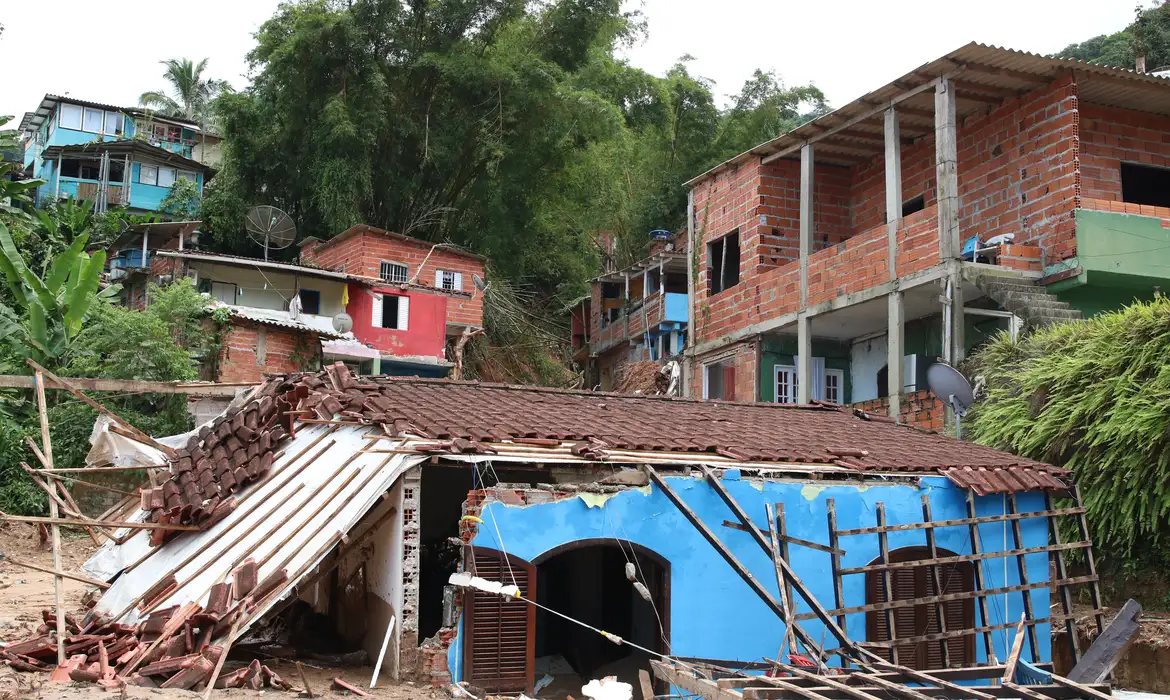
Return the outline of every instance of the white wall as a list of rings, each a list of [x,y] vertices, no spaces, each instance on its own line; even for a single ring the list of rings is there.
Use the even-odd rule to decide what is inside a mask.
[[[883,335],[858,342],[852,343],[850,355],[850,371],[852,392],[851,397],[851,402],[858,402],[876,399],[879,395],[877,380],[877,372],[887,364],[887,337]]]
[[[287,310],[288,303],[297,288],[298,280],[301,289],[319,290],[321,295],[320,315],[330,317],[343,311],[341,300],[344,283],[312,276],[301,276],[288,273],[218,264],[200,261],[188,260],[189,268],[198,271],[200,280],[207,279],[219,282],[233,283],[238,286],[236,304],[258,308]],[[355,288],[350,293],[357,293]]]

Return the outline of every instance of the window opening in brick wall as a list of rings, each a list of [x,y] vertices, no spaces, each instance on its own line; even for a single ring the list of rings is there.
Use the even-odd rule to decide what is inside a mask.
[[[395,283],[407,283],[409,279],[409,271],[407,266],[402,264],[388,261],[382,261],[380,265],[380,276],[382,280]]]
[[[686,294],[688,290],[688,282],[686,273],[677,273],[670,272],[666,273],[665,288],[666,293],[677,293]]]
[[[902,203],[902,218],[918,212],[924,210],[925,206],[925,194],[921,194]]]
[[[709,295],[717,294],[738,284],[740,275],[740,253],[738,229],[720,239],[707,244],[707,266]]]
[[[1170,207],[1170,168],[1143,165],[1123,162],[1120,166],[1122,196],[1123,202],[1164,207]]]
[[[703,383],[703,398],[714,400],[735,400],[735,368],[732,360],[728,359],[710,364],[704,366]]]
[[[320,291],[316,290],[300,289],[299,296],[301,301],[303,313],[316,315],[320,313]]]
[[[879,570],[866,573],[866,604],[871,605],[892,600],[910,600],[940,595],[975,591],[972,562],[959,562],[930,566],[930,550],[926,547],[914,546],[896,549],[889,553],[889,563],[923,561],[921,566],[889,569],[892,593],[889,598],[885,595],[884,572]],[[937,606],[933,603],[893,609],[895,638],[906,639],[942,632]],[[944,668],[940,641],[897,644],[899,664],[920,670]],[[947,631],[968,630],[975,628],[974,598],[943,602],[943,609]],[[976,646],[974,633],[946,640],[951,667],[971,666],[976,662]],[[866,640],[872,642],[890,641],[891,637],[886,610],[866,612]],[[932,568],[936,570],[942,591],[935,591]],[[939,547],[936,552],[939,557],[957,556],[953,553]]]
[[[436,282],[435,286],[440,289],[451,291],[462,291],[463,286],[462,273],[445,270],[436,270]]]

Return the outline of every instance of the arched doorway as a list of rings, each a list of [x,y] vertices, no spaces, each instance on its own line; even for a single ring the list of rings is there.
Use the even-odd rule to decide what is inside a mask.
[[[974,590],[974,570],[971,562],[953,562],[931,565],[931,553],[928,547],[914,546],[896,549],[888,553],[889,564],[922,563],[918,565],[900,566],[866,572],[866,603],[870,605],[890,601],[909,600]],[[974,633],[940,640],[898,643],[897,648],[898,663],[919,670],[944,668],[943,644],[948,651],[950,666],[973,665],[976,661],[976,646]],[[907,640],[940,633],[942,629],[938,602],[893,608],[895,640]],[[975,628],[974,599],[944,601],[940,607],[948,631],[969,630]],[[871,642],[891,641],[886,609],[866,612],[867,640]],[[937,557],[954,557],[955,553],[937,548]],[[887,596],[884,575],[888,570],[892,596]],[[875,560],[869,566],[877,566],[881,561]]]
[[[669,602],[670,562],[647,548],[627,541],[606,538],[575,541],[549,550],[530,562],[489,548],[471,547],[474,569],[469,560],[467,569],[484,578],[510,583],[514,577],[524,597],[565,615],[659,653],[668,653],[670,635]],[[626,644],[616,645],[597,633],[540,608],[475,591],[464,598],[463,678],[485,691],[521,691],[531,693],[534,681],[550,674],[554,683],[541,693],[546,696],[579,695],[581,686],[590,679],[613,675],[637,688],[639,669],[648,669],[647,654]],[[651,599],[646,601],[626,575],[627,564],[633,565],[635,579],[645,587]]]

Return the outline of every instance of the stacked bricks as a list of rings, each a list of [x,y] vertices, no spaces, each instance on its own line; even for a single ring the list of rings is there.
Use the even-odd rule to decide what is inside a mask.
[[[999,246],[997,259],[1000,266],[1016,270],[1038,272],[1042,272],[1042,249],[1037,245],[1005,244]]]
[[[1170,118],[1131,110],[1093,105],[1082,105],[1080,112],[1080,154],[1081,192],[1084,198],[1120,202],[1122,198],[1119,164],[1123,161],[1145,164],[1161,167],[1170,167]]]
[[[945,428],[945,406],[926,389],[903,395],[900,408],[900,422],[924,429],[940,432]],[[889,415],[890,397],[882,397],[876,399],[852,404],[851,407],[870,413],[883,416]]]
[[[483,326],[483,294],[474,288],[473,275],[484,278],[484,261],[480,257],[442,247],[435,247],[430,243],[367,226],[359,225],[341,234],[335,239],[303,248],[300,257],[302,263],[365,277],[379,278],[382,261],[406,265],[413,284],[434,289],[437,270],[462,273],[462,290],[441,292],[450,296],[447,308],[447,324],[463,326]]]

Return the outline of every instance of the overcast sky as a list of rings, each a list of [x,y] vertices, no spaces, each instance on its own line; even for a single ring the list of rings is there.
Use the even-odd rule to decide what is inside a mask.
[[[1047,54],[1076,41],[1123,28],[1133,17],[1134,0],[978,0],[972,3],[917,0],[625,0],[631,9],[640,8],[647,20],[649,38],[627,52],[632,64],[661,75],[683,54],[692,54],[691,72],[714,81],[720,101],[737,90],[756,67],[775,71],[788,85],[815,82],[837,107],[972,40]],[[19,115],[34,108],[46,92],[124,106],[135,105],[140,92],[164,88],[159,61],[171,57],[209,58],[209,76],[227,80],[238,89],[247,85],[245,55],[253,44],[252,35],[277,6],[277,0],[211,0],[175,5],[138,0],[118,11],[107,12],[87,0],[54,0],[37,10],[15,0],[0,0],[0,64],[5,68],[0,91],[0,115]]]

